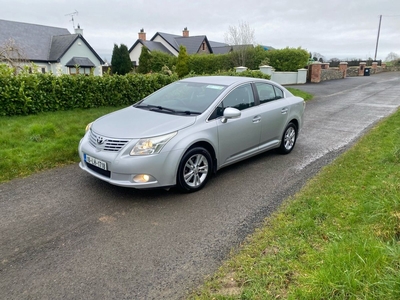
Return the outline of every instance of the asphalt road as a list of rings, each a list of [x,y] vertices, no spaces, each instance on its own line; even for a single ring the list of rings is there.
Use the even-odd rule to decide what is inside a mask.
[[[315,94],[315,98],[306,105],[305,124],[294,151],[285,157],[272,151],[221,170],[201,192],[187,195],[180,194],[174,190],[166,191],[162,190],[140,191],[112,186],[102,182],[81,171],[77,164],[48,171],[0,185],[0,299],[180,299],[203,282],[205,277],[215,271],[231,249],[235,248],[267,216],[285,199],[300,189],[306,181],[350,146],[379,120],[392,113],[400,106],[400,73],[385,73],[371,76],[351,78],[315,84],[308,84],[296,87]]]

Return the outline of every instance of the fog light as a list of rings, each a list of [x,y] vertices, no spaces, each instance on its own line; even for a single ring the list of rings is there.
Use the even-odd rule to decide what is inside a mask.
[[[138,174],[133,177],[133,181],[137,183],[146,183],[151,181],[155,181],[155,180],[151,175],[143,174]]]

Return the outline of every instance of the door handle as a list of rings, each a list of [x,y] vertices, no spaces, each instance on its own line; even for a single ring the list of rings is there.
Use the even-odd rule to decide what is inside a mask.
[[[288,112],[288,108],[283,108],[281,111],[282,114],[286,114]]]
[[[253,123],[257,123],[261,121],[261,117],[259,116],[255,116],[252,120]]]

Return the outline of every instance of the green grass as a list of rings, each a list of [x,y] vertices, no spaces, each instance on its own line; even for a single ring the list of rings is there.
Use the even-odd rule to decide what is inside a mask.
[[[287,87],[287,91],[288,89],[293,95],[301,97],[306,101],[311,100],[313,97],[314,96],[306,92],[302,91],[298,89]]]
[[[364,137],[350,150],[326,167],[295,196],[287,200],[277,212],[265,220],[264,226],[256,231],[231,257],[212,278],[207,281],[203,288],[192,295],[191,299],[400,299],[400,111],[380,124]]]
[[[39,171],[64,165],[77,162],[79,158],[77,149],[80,139],[84,136],[86,124],[104,114],[118,109],[114,107],[105,107],[96,109],[84,110],[62,111],[28,116],[8,117],[0,117],[0,153],[0,182],[2,182],[19,177],[24,177]]]

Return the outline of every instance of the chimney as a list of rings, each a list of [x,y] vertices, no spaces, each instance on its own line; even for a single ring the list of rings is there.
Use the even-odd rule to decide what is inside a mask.
[[[183,31],[183,37],[189,37],[189,32],[186,26]]]
[[[138,34],[138,38],[141,40],[146,41],[146,32],[145,34],[143,27]]]
[[[75,27],[75,34],[79,34],[83,36],[83,29],[81,29],[79,23],[76,29]]]

